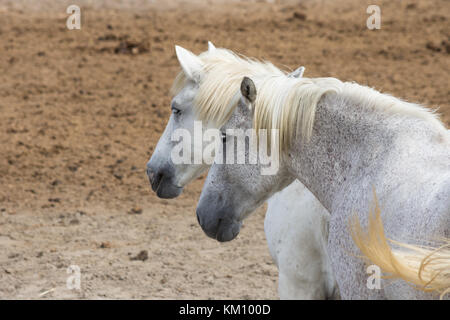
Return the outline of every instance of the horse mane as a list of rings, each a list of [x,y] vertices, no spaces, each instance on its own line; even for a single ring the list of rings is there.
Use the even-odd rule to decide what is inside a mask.
[[[257,90],[256,102],[253,104],[254,120],[253,126],[259,133],[259,129],[279,129],[278,145],[280,151],[287,151],[294,136],[298,136],[306,141],[311,137],[317,105],[324,94],[334,92],[342,98],[368,109],[377,110],[391,114],[398,114],[418,118],[431,123],[434,128],[446,131],[445,127],[433,111],[418,104],[406,102],[390,95],[381,93],[374,89],[351,82],[342,82],[335,78],[298,78],[288,77],[288,73],[276,67],[270,62],[257,60],[238,55],[229,50],[221,48],[216,50],[212,54],[207,51],[199,55],[204,64],[204,74],[199,84],[198,92],[194,100],[194,107],[199,119],[212,122],[218,127],[222,127],[229,119],[240,99],[240,85],[244,76],[250,77],[255,83]],[[174,96],[186,85],[188,80],[185,74],[181,71],[177,76],[171,90]],[[268,144],[272,143],[268,135]]]
[[[227,122],[234,110],[239,100],[239,91],[242,80],[245,76],[253,78],[259,77],[263,75],[274,76],[286,76],[287,72],[279,69],[269,62],[248,58],[244,56],[240,56],[227,49],[221,48],[217,48],[212,54],[208,51],[202,53],[198,56],[204,64],[204,73],[199,86],[198,92],[194,101],[194,105],[197,115],[200,120],[210,121],[218,127],[222,127]],[[171,89],[171,94],[174,96],[180,92],[186,85],[189,80],[186,76],[183,71],[180,71],[175,79]]]
[[[339,92],[342,85],[342,82],[334,78],[295,78],[275,76],[273,77],[266,77],[260,80],[256,78],[257,96],[253,107],[254,113],[254,127],[258,133],[260,129],[264,129],[268,130],[275,129],[279,129],[278,145],[280,151],[287,150],[293,137],[299,135],[304,141],[308,141],[312,134],[315,114],[317,105],[319,101],[325,93],[334,92]],[[272,136],[268,135],[268,143],[270,146]]]
[[[370,87],[360,85],[354,82],[345,82],[341,92],[340,96],[362,106],[367,109],[378,110],[393,115],[401,115],[419,119],[432,124],[432,127],[438,131],[447,130],[436,112],[436,111],[416,103],[408,102],[386,93],[382,93]]]
[[[404,101],[388,94],[381,93],[375,89],[352,82],[342,82],[335,78],[292,78],[285,76],[263,76],[263,79],[254,78],[257,89],[257,96],[254,105],[254,127],[257,131],[261,129],[279,129],[278,143],[280,151],[285,151],[289,149],[293,138],[298,137],[307,143],[312,135],[316,108],[323,95],[330,93],[335,93],[342,100],[348,101],[366,110],[373,110],[388,114],[420,119],[430,124],[432,128],[438,132],[446,132],[446,128],[434,111],[421,105]],[[270,146],[270,134],[267,140]]]

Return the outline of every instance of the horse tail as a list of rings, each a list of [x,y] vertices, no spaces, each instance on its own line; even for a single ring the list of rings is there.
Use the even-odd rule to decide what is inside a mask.
[[[350,231],[353,239],[363,255],[366,261],[376,265],[384,272],[388,274],[385,278],[396,279],[401,279],[411,284],[417,289],[428,292],[439,292],[442,300],[444,295],[450,292],[450,239],[447,238],[442,240],[443,245],[437,247],[433,247],[414,245],[391,240],[386,238],[381,217],[381,211],[374,191],[374,198],[375,206],[370,209],[367,232],[362,229],[359,219],[356,215],[350,221]],[[397,248],[391,248],[390,243],[394,244]]]

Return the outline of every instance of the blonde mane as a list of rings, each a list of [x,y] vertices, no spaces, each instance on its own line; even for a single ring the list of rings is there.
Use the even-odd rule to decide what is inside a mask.
[[[371,88],[350,82],[342,82],[335,78],[302,78],[298,79],[285,76],[265,76],[254,79],[257,89],[257,96],[254,105],[254,129],[279,129],[279,147],[281,152],[289,149],[293,138],[299,138],[306,142],[311,138],[317,104],[325,93],[336,93],[340,98],[367,110],[376,110],[391,115],[398,115],[420,119],[431,124],[432,128],[439,132],[446,132],[446,129],[436,113],[432,110],[417,104],[407,102],[387,94],[383,94]]]
[[[342,82],[335,78],[298,78],[288,77],[288,73],[279,69],[269,62],[264,62],[237,55],[228,49],[216,49],[214,53],[204,52],[199,56],[203,63],[204,73],[199,84],[199,89],[194,101],[194,107],[200,120],[210,121],[216,126],[220,128],[227,122],[234,110],[240,98],[240,85],[244,76],[251,78],[257,87],[257,96],[253,107],[254,113],[253,128],[258,129],[279,129],[278,145],[281,151],[287,151],[294,136],[298,136],[306,141],[311,137],[316,109],[318,103],[324,94],[332,92],[337,93],[341,97],[359,105],[363,108],[377,109],[390,114],[400,114],[421,119],[430,123],[438,130],[447,130],[434,112],[420,105],[406,102],[387,94],[383,94],[371,88],[348,82]],[[172,89],[172,94],[176,95],[186,84],[188,80],[184,73],[180,72],[175,79]],[[270,134],[267,141],[270,145]]]
[[[194,101],[194,107],[200,120],[211,121],[218,127],[222,127],[229,119],[239,99],[239,91],[242,80],[245,76],[253,78],[259,77],[264,75],[273,76],[287,76],[286,72],[279,69],[269,62],[265,62],[238,55],[229,50],[221,48],[217,48],[212,54],[207,51],[198,56],[204,64],[204,73],[199,85],[199,89]],[[170,92],[174,95],[178,94],[189,81],[182,70],[177,76]]]
[[[254,128],[258,131],[260,129],[279,129],[279,137],[278,144],[280,151],[286,150],[290,147],[291,141],[294,137],[298,136],[306,141],[311,137],[317,104],[324,94],[330,92],[339,92],[342,86],[342,82],[334,78],[294,78],[274,76],[272,77],[266,77],[260,80],[256,78],[257,96],[254,105]],[[268,139],[268,145],[271,143],[269,134]]]

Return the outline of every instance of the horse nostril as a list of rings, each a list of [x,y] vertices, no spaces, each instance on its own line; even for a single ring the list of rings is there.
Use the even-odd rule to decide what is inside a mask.
[[[155,173],[154,172],[152,169],[148,168],[147,169],[147,175],[150,181],[150,183],[152,183],[154,178]]]
[[[148,167],[147,168],[147,173],[149,180],[151,186],[154,192],[155,190],[155,193],[163,177],[163,175],[160,171],[156,171],[156,172],[152,169]]]

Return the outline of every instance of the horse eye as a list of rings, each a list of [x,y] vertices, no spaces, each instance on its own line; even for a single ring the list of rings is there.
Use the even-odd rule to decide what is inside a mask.
[[[176,115],[180,113],[181,111],[181,110],[174,108],[172,109],[172,113]]]

